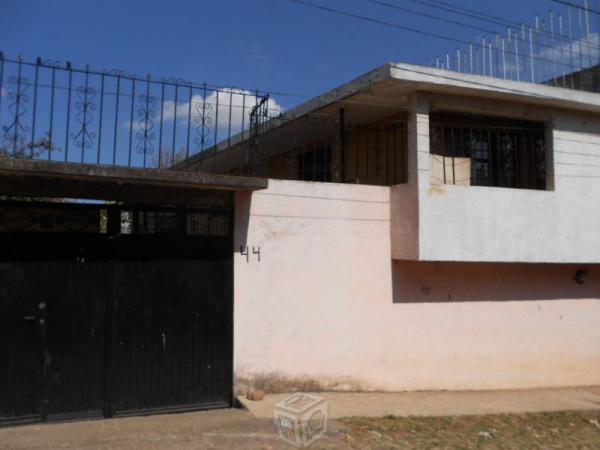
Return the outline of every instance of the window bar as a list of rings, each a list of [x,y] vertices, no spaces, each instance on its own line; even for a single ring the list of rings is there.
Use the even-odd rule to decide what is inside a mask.
[[[538,180],[537,171],[538,166],[536,158],[535,145],[534,137],[533,133],[528,133],[527,138],[527,145],[524,149],[528,160],[530,165],[534,169],[529,172],[533,175],[530,179],[526,180],[526,189],[531,187],[535,188],[538,184]]]
[[[389,164],[390,166],[389,158],[390,160],[389,143],[389,129],[384,129],[385,143],[385,168],[386,172],[385,179],[385,183],[388,187],[390,185],[389,174],[390,176]]]
[[[66,140],[65,147],[65,158],[64,156],[65,163],[68,159],[69,139],[70,110],[71,104],[72,82],[72,70],[71,64],[67,61],[67,68],[69,72],[68,83],[68,87],[67,110],[67,120],[66,125],[65,142]]]
[[[32,159],[34,156],[35,134],[36,119],[37,101],[38,82],[39,68],[41,62],[40,58],[37,58],[36,62],[34,80],[34,91],[33,104],[32,117],[31,144],[30,155]],[[0,91],[0,97],[2,94],[1,89]]]
[[[520,140],[524,143],[525,137],[524,132],[519,132],[515,131],[515,140],[512,146],[512,151],[513,163],[514,167],[512,175],[515,180],[520,178],[521,172],[519,165],[515,164],[514,162],[517,156],[517,149],[523,148],[519,143]]]
[[[163,130],[164,122],[163,124],[164,112],[164,103],[165,83],[161,81],[161,95],[160,118],[159,138],[158,159],[158,168],[161,168],[162,166],[163,134]]]
[[[499,129],[495,134],[496,134],[496,149],[495,153],[496,153],[495,159],[497,160],[501,160],[501,156],[503,152],[503,143],[501,137],[502,137],[502,133]],[[497,183],[498,182],[494,183],[497,184]]]
[[[103,115],[104,93],[105,75],[101,74],[100,102],[99,115],[98,143],[97,146],[97,164],[100,164],[101,148],[102,129],[103,119]]]
[[[131,104],[130,119],[129,139],[128,160],[128,167],[132,166],[131,165],[132,153],[132,148],[133,126],[134,120],[135,98],[135,89],[136,79],[132,78]]]
[[[452,126],[451,131],[451,140],[452,146],[451,150],[452,166],[452,178],[453,182],[452,184],[456,185],[455,163],[456,145],[455,138],[454,129]]]
[[[474,155],[473,162],[475,163],[476,169],[477,185],[486,185],[482,175],[482,170],[481,157],[483,152],[481,146],[482,148],[482,133],[481,129],[472,129],[473,143],[473,151]]]
[[[487,139],[486,146],[487,144],[488,165],[488,184],[489,182],[490,174],[494,172],[492,170],[494,163],[493,163],[492,142],[492,138],[491,131],[489,128],[487,131]]]
[[[446,150],[445,129],[445,125],[444,127],[443,125],[439,127],[441,131],[441,135],[442,153],[443,153],[442,158],[443,180],[443,184],[447,184],[446,167]]]
[[[113,153],[112,164],[115,165],[116,163],[117,144],[118,130],[118,118],[119,114],[120,94],[120,86],[121,76],[117,75],[116,101],[115,112],[114,128],[113,147]]]

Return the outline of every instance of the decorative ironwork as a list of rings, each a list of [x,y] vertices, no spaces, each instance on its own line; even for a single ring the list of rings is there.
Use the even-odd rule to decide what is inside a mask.
[[[20,75],[20,68],[18,76],[9,76],[8,83],[12,85],[7,95],[8,99],[11,103],[7,106],[13,120],[8,125],[3,127],[3,145],[0,149],[0,155],[9,155],[17,158],[29,156],[27,150],[27,134],[30,130],[29,126],[25,125],[24,121],[24,117],[26,113],[26,107],[29,100],[29,96],[27,92],[30,86],[28,78]]]
[[[213,119],[211,116],[213,108],[212,104],[206,102],[206,92],[204,90],[202,102],[195,103],[196,115],[194,120],[198,125],[195,130],[197,135],[194,139],[194,142],[197,146],[196,150],[203,151],[207,146],[211,145],[212,141],[210,137],[211,131],[210,127],[213,123]]]
[[[262,98],[261,93],[242,89],[218,87],[195,83],[177,78],[152,79],[149,75],[143,78],[122,70],[92,71],[88,67],[76,68],[70,62],[38,58],[31,63],[21,59],[7,59],[0,53],[0,156],[56,160],[56,148],[62,151],[61,160],[72,162],[76,160],[89,163],[147,167],[147,155],[157,155],[149,164],[158,167],[172,166],[201,152],[207,160],[202,169],[210,171],[223,170],[218,164],[217,143],[220,150],[233,144],[232,137],[238,135],[243,139],[249,136],[249,112]],[[260,111],[256,123],[262,124],[268,117],[267,102]],[[246,165],[242,160],[238,167]]]
[[[247,161],[248,175],[253,176],[259,176],[264,174],[264,156],[261,148],[259,144],[259,138],[264,124],[268,119],[268,103],[269,97],[268,95],[261,98],[258,102],[252,109],[250,115],[250,134],[249,145],[247,155]]]
[[[94,119],[90,112],[95,111],[96,107],[94,103],[94,99],[96,96],[96,89],[88,86],[80,86],[75,89],[78,99],[75,104],[77,112],[76,116],[80,124],[79,132],[75,133],[71,133],[71,137],[77,146],[81,148],[82,152],[87,149],[91,148],[93,145],[93,141],[96,137],[96,133],[90,130],[90,125]]]
[[[515,150],[512,139],[506,135],[500,135],[500,149],[501,165],[502,175],[507,178],[512,178],[516,176],[516,171]]]
[[[157,102],[157,98],[147,94],[138,96],[138,102],[140,106],[137,112],[139,120],[137,124],[139,130],[136,134],[138,141],[136,145],[136,149],[137,153],[150,154],[154,153],[154,147],[153,142],[156,138],[156,134],[153,130],[154,126],[154,120],[157,114],[155,109]]]
[[[539,137],[535,140],[534,151],[537,178],[546,180],[546,146],[543,138]]]

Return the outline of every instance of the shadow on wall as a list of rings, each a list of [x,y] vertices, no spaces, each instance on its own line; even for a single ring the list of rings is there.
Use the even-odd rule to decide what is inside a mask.
[[[246,247],[248,234],[252,196],[252,192],[245,192],[241,191],[236,193],[235,201],[234,224],[234,238],[233,240],[234,252],[238,252],[241,247]]]
[[[524,301],[531,300],[600,299],[600,265],[556,264],[434,262],[392,261],[393,299],[394,303],[460,302],[471,301]],[[579,274],[581,285],[576,279],[577,271],[584,271]]]

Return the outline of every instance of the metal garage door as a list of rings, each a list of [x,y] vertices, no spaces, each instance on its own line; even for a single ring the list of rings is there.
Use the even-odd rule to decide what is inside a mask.
[[[62,203],[0,203],[0,411],[0,422],[17,422],[84,417],[117,415],[230,406],[232,399],[232,288],[233,280],[231,207],[160,208]]]

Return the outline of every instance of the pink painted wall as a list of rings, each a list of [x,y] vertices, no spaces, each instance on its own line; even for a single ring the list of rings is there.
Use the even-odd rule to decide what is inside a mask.
[[[390,188],[271,180],[269,189],[251,194],[238,194],[236,210],[235,299],[235,371],[240,380],[269,380],[276,386],[307,385],[335,389],[415,390],[420,389],[481,389],[600,384],[600,266],[587,266],[588,280],[581,286],[572,280],[579,265],[551,264],[442,263],[393,261],[390,246]],[[249,247],[249,256],[240,255],[240,246]]]

